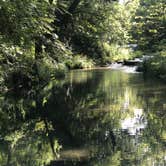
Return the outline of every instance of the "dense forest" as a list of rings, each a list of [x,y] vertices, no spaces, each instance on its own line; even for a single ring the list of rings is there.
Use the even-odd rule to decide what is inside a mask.
[[[166,109],[165,96],[160,90],[165,91],[164,86],[166,79],[166,4],[165,0],[0,0],[0,120],[0,165],[5,166],[56,166],[60,157],[60,150],[64,147],[68,150],[69,139],[77,147],[81,148],[81,144],[88,146],[85,151],[77,150],[76,152],[85,159],[89,154],[89,150],[93,156],[88,158],[92,164],[81,163],[81,159],[72,165],[71,160],[65,165],[86,166],[120,166],[120,162],[119,157],[122,156],[126,159],[123,165],[148,165],[149,158],[159,160],[164,156],[166,135],[165,124],[165,113],[161,112]],[[134,141],[139,141],[139,138],[129,138],[126,132],[118,136],[120,119],[135,114],[130,110],[135,109],[135,105],[146,110],[148,124],[144,134],[142,134],[143,140],[137,149],[129,155],[125,149],[131,151],[135,148]],[[151,86],[148,81],[141,84],[140,77],[127,75],[115,71],[111,76],[109,72],[97,74],[89,70],[85,73],[71,73],[77,69],[101,69],[107,67],[112,64],[124,64],[135,59],[141,59],[138,69],[143,75],[162,82],[160,86],[162,88],[156,90],[158,82]],[[124,100],[126,105],[123,107],[129,112],[121,113],[117,113],[122,107]],[[141,153],[144,155],[140,164],[136,157]],[[147,146],[151,147],[151,151],[146,154]],[[161,110],[156,111],[156,107],[162,103],[162,107],[157,107]],[[70,151],[61,155],[67,156]],[[104,112],[100,112],[99,109],[104,109]],[[59,138],[66,137],[63,141]],[[157,157],[156,147],[159,153]],[[106,165],[106,157],[109,161]],[[160,141],[159,145],[155,142]],[[111,96],[108,90],[111,90]],[[26,150],[22,148],[26,146]],[[96,157],[98,161],[96,165]],[[78,155],[73,154],[74,157]]]
[[[63,0],[51,1],[21,1],[17,0],[13,1],[8,0],[0,1],[0,43],[1,83],[15,81],[15,85],[24,84],[25,80],[19,80],[20,77],[29,80],[29,85],[36,77],[36,73],[42,80],[47,80],[53,76],[62,74],[66,69],[87,68],[99,65],[108,64],[112,62],[142,56],[146,54],[154,57],[145,64],[145,70],[161,76],[160,77],[165,79],[165,26],[166,22],[165,8],[165,4],[164,0],[157,1],[151,0],[138,0],[122,2],[99,0],[86,1],[82,0],[73,0],[67,1]],[[136,43],[137,46],[134,52],[129,46]],[[11,80],[14,75],[15,80]]]

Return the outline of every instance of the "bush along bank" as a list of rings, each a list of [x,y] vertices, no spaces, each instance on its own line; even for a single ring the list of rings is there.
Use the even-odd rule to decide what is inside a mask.
[[[154,57],[144,61],[143,65],[143,69],[142,67],[144,73],[148,75],[154,76],[164,81],[166,81],[166,57],[164,56],[159,55],[161,56],[154,56]]]

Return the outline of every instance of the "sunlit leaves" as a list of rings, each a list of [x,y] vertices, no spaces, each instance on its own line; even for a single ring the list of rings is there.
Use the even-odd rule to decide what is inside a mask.
[[[0,34],[11,40],[12,40],[19,45],[21,41],[25,44],[23,45],[28,44],[27,41],[30,42],[33,40],[34,36],[40,34],[44,32],[48,32],[52,31],[52,29],[49,24],[52,20],[53,22],[53,6],[49,6],[49,2],[45,1],[40,2],[31,0],[29,1],[23,1],[17,0],[13,2],[9,1],[1,2],[0,5],[1,6],[0,13],[0,21],[4,23],[0,25]]]
[[[147,1],[141,0],[140,2],[140,6],[137,11],[134,22],[136,23],[134,24],[133,25],[133,31],[132,31],[134,39],[136,39],[139,46],[143,49],[153,49],[150,51],[155,51],[161,43],[162,41],[165,37],[165,17],[166,13],[165,9],[165,5],[164,1],[160,0],[161,1],[157,1],[151,0],[153,1]]]

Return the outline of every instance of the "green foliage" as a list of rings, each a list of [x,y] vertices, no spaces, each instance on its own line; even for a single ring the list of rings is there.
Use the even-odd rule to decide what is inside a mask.
[[[115,62],[116,61],[120,61],[130,59],[134,58],[133,57],[133,52],[130,48],[126,47],[123,47],[116,44],[113,44],[109,45],[108,43],[104,43],[103,45],[105,52],[105,57],[103,59],[105,63]]]
[[[153,71],[154,71],[154,72],[157,76],[161,77],[165,75],[166,68],[165,67],[166,62],[165,58],[160,57],[156,57],[158,58],[155,58],[148,62],[150,66],[149,66],[148,70]]]
[[[85,56],[81,55],[77,54],[79,55],[75,55],[70,59],[66,61],[66,66],[70,69],[80,69],[87,68],[91,68],[93,67],[95,63],[90,59]]]
[[[164,101],[153,96],[160,96],[160,91],[152,95],[153,91],[141,83],[132,76],[119,72],[113,72],[110,76],[110,71],[103,73],[85,71],[77,74],[70,73],[68,79],[58,81],[58,79],[64,77],[67,69],[92,68],[95,64],[108,63],[129,59],[142,56],[144,52],[154,52],[154,57],[144,62],[143,66],[145,71],[166,81],[166,53],[165,26],[166,22],[165,15],[165,1],[161,0],[157,1],[153,0],[140,0],[126,1],[123,5],[117,2],[96,0],[52,0],[0,0],[0,92],[3,92],[0,97],[0,142],[4,142],[0,146],[0,165],[26,165],[43,166],[49,164],[51,160],[58,158],[58,154],[61,147],[56,137],[59,130],[67,133],[67,141],[72,141],[79,140],[78,144],[82,145],[84,143],[88,146],[97,146],[92,149],[93,156],[97,155],[100,160],[99,164],[102,165],[103,154],[108,157],[108,164],[117,165],[122,164],[121,156],[126,156],[125,160],[135,164],[138,155],[146,160],[149,154],[153,159],[153,149],[147,153],[146,148],[151,147],[162,137],[165,139],[165,130],[160,131],[165,125],[163,113],[165,108]],[[129,117],[132,118],[135,108],[145,109],[148,125],[153,128],[145,128],[146,132],[140,131],[143,136],[142,142],[136,147],[134,137],[127,138],[128,133],[121,130],[121,122]],[[138,43],[138,50],[134,52],[127,45],[131,43]],[[163,141],[160,146],[162,146],[166,143]],[[161,108],[154,109],[156,105]],[[125,112],[118,111],[125,109]],[[152,136],[151,137],[151,133],[156,133]],[[142,118],[140,122],[145,121]],[[158,151],[162,151],[161,147]]]
[[[5,0],[0,2],[0,23],[1,21],[0,28],[0,62],[2,66],[1,71],[2,71],[2,75],[6,77],[6,83],[11,86],[12,82],[14,86],[24,86],[23,84],[29,85],[29,88],[32,84],[33,81],[34,83],[37,76],[38,75],[34,75],[37,73],[47,80],[46,78],[51,76],[53,65],[52,61],[50,61],[48,56],[44,56],[45,52],[42,53],[45,59],[40,58],[39,62],[36,62],[36,50],[35,46],[36,40],[39,36],[43,36],[47,33],[49,34],[53,29],[50,24],[54,17],[53,9],[55,5],[50,6],[49,1],[42,1],[42,2],[30,0],[31,1],[22,1],[18,0],[14,1]],[[47,70],[47,77],[43,75]]]
[[[166,33],[165,27],[166,23],[166,10],[165,12],[166,5],[164,0],[154,1],[156,0],[151,0],[143,1],[145,0],[140,0],[140,5],[133,19],[133,26],[131,32],[132,33],[134,42],[137,43],[138,47],[138,51],[140,51],[147,55],[153,55],[154,57],[155,58],[151,58],[144,63],[143,66],[143,70],[147,73],[152,74],[164,80],[166,79],[166,67],[165,69],[166,63],[165,51],[166,43],[165,37]]]
[[[60,24],[60,29],[56,32],[59,34],[61,41],[62,39],[65,43],[67,39],[67,41],[70,46],[74,48],[75,51],[85,55],[96,60],[96,62],[103,62],[102,58],[104,57],[105,52],[103,48],[103,43],[108,41],[111,45],[114,43],[118,45],[122,45],[127,43],[130,37],[129,31],[131,28],[131,17],[134,13],[136,9],[137,5],[137,0],[127,5],[121,5],[116,2],[108,2],[106,3],[102,1],[97,1],[91,0],[93,1],[80,1],[80,3],[70,17],[68,15],[69,19],[68,23],[67,20]],[[62,9],[66,11],[71,4],[66,2]],[[61,6],[64,2],[62,0]]]
[[[166,17],[165,19],[166,14],[165,10],[166,6],[165,5],[165,1],[161,0],[157,1],[153,0],[147,1],[141,0],[140,2],[140,6],[137,11],[137,12],[133,21],[133,27],[132,32],[134,40],[136,41],[140,49],[155,51],[158,49],[158,46],[163,44],[163,43],[165,39],[166,30],[165,32]]]
[[[133,58],[141,58],[143,56],[144,52],[140,50],[135,50],[137,51],[133,51]]]
[[[12,41],[14,44],[18,44],[23,46],[24,47],[28,46],[29,44],[31,45],[34,40],[35,37],[44,33],[49,33],[52,29],[49,22],[53,21],[53,9],[51,13],[51,9],[53,6],[50,6],[48,1],[45,0],[41,2],[32,0],[28,1],[24,1],[16,0],[14,1],[6,0],[0,2],[0,22],[3,24],[0,24],[0,34],[6,40],[10,42]]]
[[[163,52],[158,53],[152,58],[151,59],[144,62],[143,69],[145,72],[146,73],[150,75],[153,75],[165,81],[166,81],[166,51],[161,51]]]
[[[40,80],[41,82],[48,81],[53,77],[62,76],[66,68],[66,66],[71,69],[76,68],[88,68],[94,66],[94,60],[96,64],[100,64],[102,62],[108,61],[105,55],[112,51],[110,54],[112,59],[124,59],[127,55],[120,55],[122,51],[126,54],[126,50],[122,50],[115,54],[113,49],[109,49],[109,51],[103,47],[103,43],[107,42],[111,45],[122,45],[128,42],[130,37],[129,32],[131,28],[131,17],[136,9],[137,0],[127,5],[121,5],[117,2],[95,1],[96,0],[88,1],[79,0],[61,1],[49,1],[45,0],[41,2],[32,0],[28,1],[22,1],[18,0],[11,2],[10,0],[0,1],[0,21],[5,24],[0,24],[0,43],[1,41],[0,62],[2,64],[1,75],[9,76],[8,81],[12,76],[13,74],[20,73],[20,76],[26,75],[31,81]],[[34,83],[28,83],[32,85]]]

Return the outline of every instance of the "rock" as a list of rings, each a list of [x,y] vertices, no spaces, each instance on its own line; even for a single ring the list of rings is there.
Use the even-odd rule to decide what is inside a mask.
[[[124,65],[129,66],[135,66],[143,62],[139,59],[134,59],[136,60],[126,60],[124,61]]]

